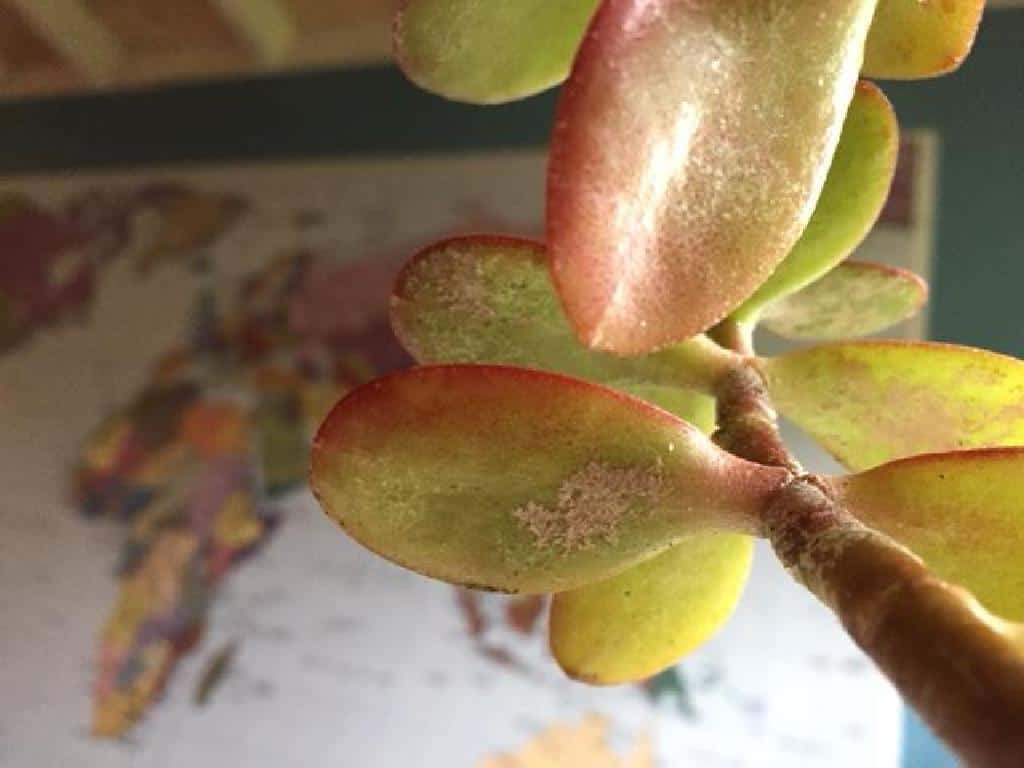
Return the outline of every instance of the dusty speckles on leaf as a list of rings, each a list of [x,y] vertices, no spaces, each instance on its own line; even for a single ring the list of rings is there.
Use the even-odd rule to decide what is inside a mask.
[[[417,270],[408,277],[407,291],[413,295],[423,286],[435,293],[435,298],[440,305],[451,311],[465,314],[478,319],[490,319],[495,313],[489,294],[485,287],[485,264],[472,254],[450,247],[433,258],[424,260],[417,265]]]
[[[665,491],[665,478],[661,466],[616,468],[600,462],[591,462],[562,482],[554,506],[548,506],[532,501],[514,511],[514,516],[534,535],[539,546],[557,548],[569,553],[589,549],[598,538],[612,544],[616,541],[620,526],[628,515],[649,513]]]

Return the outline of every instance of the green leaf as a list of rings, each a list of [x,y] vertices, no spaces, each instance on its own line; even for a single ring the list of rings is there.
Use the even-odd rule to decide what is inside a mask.
[[[691,535],[664,553],[605,580],[556,595],[551,603],[550,644],[556,660],[571,677],[597,684],[615,684],[652,676],[705,642],[732,614],[748,577],[753,553],[753,539],[744,535],[711,533]],[[664,388],[672,397],[668,400],[654,388],[634,393],[657,402],[708,434],[715,426],[713,399],[671,388]]]
[[[994,446],[1024,445],[1024,362],[983,350],[935,343],[883,341],[858,341],[822,345],[759,361],[773,402],[780,412],[812,436],[843,464],[854,469],[865,469],[902,457],[923,453]]]
[[[914,315],[927,299],[927,286],[921,278],[909,271],[867,262],[845,261],[821,279],[798,292],[769,306],[762,317],[762,325],[779,336],[800,340],[832,340],[868,335],[882,330]]]
[[[643,354],[706,330],[749,296],[787,255],[805,227],[823,186],[853,92],[875,0],[798,0],[719,2],[712,0],[604,0],[591,23],[557,107],[548,172],[547,237],[555,283],[575,332],[587,345],[623,354]]]
[[[607,580],[554,596],[550,620],[550,643],[555,658],[566,673],[577,680],[598,684],[616,684],[651,677],[706,642],[733,613],[748,578],[753,554],[753,539],[736,534],[699,534],[687,538],[668,551]]]
[[[530,240],[490,235],[480,235],[444,240],[427,247],[408,263],[397,280],[392,302],[392,325],[400,341],[420,363],[458,362],[503,363],[544,369],[622,388],[637,384],[698,388],[707,391],[731,364],[733,357],[702,335],[646,357],[623,358],[586,348],[573,336],[551,284],[544,245]]]
[[[615,388],[661,408],[687,422],[706,434],[710,434],[716,426],[716,402],[714,398],[694,391],[668,386],[645,384],[619,384]]]
[[[984,0],[880,0],[867,41],[862,70],[865,76],[886,79],[917,79],[937,76],[955,70],[967,56],[973,44],[984,6]]]
[[[491,0],[407,0],[397,13],[395,24],[395,48],[399,64],[410,79],[425,89],[454,100],[483,104],[506,102],[528,96],[553,86],[564,80],[598,0],[517,0],[510,2]]]
[[[786,471],[747,463],[721,451],[693,427],[663,411],[603,387],[549,373],[497,366],[441,366],[418,368],[371,382],[352,392],[335,407],[319,431],[313,449],[311,479],[313,489],[326,512],[360,543],[394,562],[431,577],[478,588],[537,593],[558,592],[609,577],[660,552],[691,533],[713,530],[751,532],[767,497],[788,477]]]
[[[822,192],[808,225],[791,251],[763,285],[732,314],[739,322],[754,323],[763,308],[817,280],[849,255],[868,233],[879,215],[886,200],[894,173],[899,143],[898,126],[892,106],[883,93],[873,84],[861,81],[858,86],[843,126],[843,131]]]
[[[861,520],[895,538],[921,557],[941,579],[967,587],[988,610],[1013,621],[1024,620],[1024,483],[1024,448],[1016,447],[917,456],[878,467],[866,473],[832,480],[840,501]]]

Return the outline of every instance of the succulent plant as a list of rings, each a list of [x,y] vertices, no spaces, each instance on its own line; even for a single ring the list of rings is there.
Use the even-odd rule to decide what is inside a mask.
[[[392,301],[393,329],[421,366],[374,381],[346,396],[326,418],[313,448],[311,482],[323,508],[348,534],[374,552],[427,576],[479,589],[551,594],[551,650],[569,676],[603,685],[651,676],[705,641],[731,615],[749,571],[753,537],[766,538],[791,575],[818,597],[938,734],[972,766],[1024,765],[1024,465],[1024,362],[986,351],[937,343],[854,339],[900,322],[922,307],[927,287],[909,272],[846,259],[876,221],[892,178],[899,136],[893,110],[878,87],[860,77],[923,79],[949,71],[967,56],[982,12],[981,0],[565,0],[406,0],[395,21],[397,58],[413,81],[445,97],[484,104],[524,97],[564,81],[551,136],[545,241],[477,234],[431,244],[413,257],[397,280]],[[806,473],[778,435],[776,410],[798,424],[851,472],[835,478]],[[757,356],[751,341],[756,325],[814,345],[773,357]]]

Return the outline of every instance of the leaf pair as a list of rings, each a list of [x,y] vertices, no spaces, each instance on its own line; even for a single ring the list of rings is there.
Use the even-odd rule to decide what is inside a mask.
[[[521,239],[467,237],[445,241],[425,249],[404,268],[392,300],[392,322],[400,339],[420,362],[480,362],[536,367],[612,386],[669,407],[686,387],[712,392],[717,381],[737,363],[737,358],[700,336],[650,355],[623,359],[581,346],[561,314],[545,268],[543,245]],[[774,404],[847,466],[858,470],[919,453],[1024,443],[1024,363],[982,350],[928,343],[854,341],[828,344],[758,361]],[[860,267],[848,265],[827,280]],[[856,296],[847,291],[847,304],[856,305]]]
[[[908,0],[828,0],[827,5],[790,0],[774,4],[626,0],[494,3],[477,0],[406,0],[395,20],[396,49],[410,77],[453,98],[490,102],[519,97],[557,82],[573,69],[556,117],[548,189],[548,237],[553,271],[564,307],[577,334],[589,345],[628,355],[646,352],[708,328],[732,309],[738,322],[752,324],[768,307],[767,324],[782,335],[816,339],[874,332],[918,309],[924,297],[923,287],[912,275],[858,266],[843,268],[802,296],[787,296],[826,273],[849,253],[871,226],[885,197],[894,165],[897,129],[890,105],[875,87],[863,82],[854,93],[852,74],[864,54],[862,71],[869,76],[918,77],[939,74],[957,66],[971,47],[983,6],[982,0],[924,3]],[[883,290],[884,301],[841,302],[843,291],[858,297]],[[762,61],[774,64],[772,81],[762,78]],[[836,134],[844,115],[843,135],[836,148]]]
[[[462,238],[443,242],[420,253],[402,270],[392,302],[393,323],[400,338],[421,362],[507,363],[546,368],[617,387],[658,404],[708,431],[714,425],[710,399],[671,385],[675,366],[677,380],[713,389],[713,378],[735,365],[735,359],[695,340],[686,343],[689,355],[672,348],[648,357],[625,360],[581,347],[560,314],[544,265],[541,245],[507,238]],[[674,548],[597,583],[558,595],[552,607],[552,644],[558,659],[573,675],[596,681],[615,682],[651,674],[708,638],[733,610],[749,568],[750,542],[743,536],[707,532],[685,536]],[[773,395],[786,404],[785,412],[799,422],[830,424],[831,401],[786,392],[807,384],[808,370],[816,365],[822,393],[850,377],[842,351],[871,360],[873,349],[883,352],[879,365],[895,365],[899,380],[902,368],[934,367],[934,361],[962,359],[984,376],[1000,371],[1011,381],[1024,382],[1023,366],[1006,358],[936,345],[853,343],[825,346],[761,363]],[[878,421],[874,414],[895,393],[884,376],[874,385],[868,383],[843,426],[863,443],[857,450],[874,450],[885,458],[952,446],[935,443],[943,434],[915,431],[912,410],[894,409],[921,439],[918,444],[903,443],[899,452],[888,444],[893,436],[868,429]],[[543,422],[529,410],[507,405],[501,393],[490,391],[491,406],[514,412],[520,423]],[[955,408],[959,393],[939,380],[940,389]],[[554,440],[539,439],[536,451],[541,457]],[[478,414],[481,410],[463,399],[465,411]],[[996,366],[986,373],[978,366],[985,361]],[[1012,387],[1005,392],[1006,403],[1015,398]],[[962,427],[954,424],[946,427],[962,435]],[[927,378],[919,377],[917,387],[927,386]],[[503,460],[497,472],[504,472],[509,461]],[[506,441],[492,434],[498,446]],[[954,573],[960,579],[969,568]]]
[[[406,0],[395,21],[395,46],[399,62],[410,78],[421,86],[449,98],[474,103],[497,103],[525,97],[553,86],[565,78],[599,0],[521,0],[499,3],[482,0]],[[961,0],[923,3],[918,0],[880,0],[867,39],[862,73],[867,77],[909,79],[935,76],[956,68],[972,46],[984,0]]]
[[[473,365],[425,367],[380,379],[353,392],[331,411],[314,446],[312,480],[317,496],[329,514],[363,545],[406,567],[445,581],[514,592],[559,592],[609,579],[652,557],[698,533],[746,533],[755,529],[771,495],[791,479],[786,470],[751,464],[722,451],[686,422],[607,388],[548,373],[515,368]],[[1024,563],[1018,556],[1024,541],[1024,447],[913,457],[832,482],[840,501],[855,515],[900,540],[925,559],[940,576],[968,586],[986,606],[1010,619],[1024,618]],[[670,572],[672,550],[655,569],[626,573],[615,580],[616,591],[577,592],[555,615],[555,647],[578,675],[606,682],[623,678],[606,644],[590,642],[586,633],[605,634],[594,612],[615,610],[646,622],[638,637],[642,665],[667,663],[659,639],[674,632],[673,602],[661,600],[660,588],[679,589]],[[714,625],[732,607],[749,553],[740,542],[705,538],[677,562],[684,568],[710,563],[723,569],[725,581],[716,596],[698,590],[696,624]],[[582,615],[581,634],[562,634],[561,626],[575,626]],[[659,599],[641,598],[649,587]]]
[[[702,336],[642,358],[625,359],[582,347],[568,326],[550,282],[543,245],[526,240],[486,236],[451,239],[426,248],[410,261],[399,277],[392,301],[392,325],[405,346],[420,362],[505,363],[549,370],[610,385],[660,406],[708,433],[714,428],[714,400],[680,386],[687,385],[707,391],[730,367],[734,359]],[[690,534],[676,546],[605,581],[556,595],[551,611],[551,640],[556,657],[574,676],[607,683],[639,678],[655,673],[705,641],[731,615],[749,572],[753,544],[749,536],[723,533]]]

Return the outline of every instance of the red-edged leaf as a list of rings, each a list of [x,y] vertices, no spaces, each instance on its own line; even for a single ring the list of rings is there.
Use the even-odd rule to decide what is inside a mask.
[[[441,366],[418,368],[371,382],[351,393],[336,406],[319,431],[313,448],[311,482],[325,511],[362,545],[408,568],[442,580],[504,591],[556,592],[602,579],[655,555],[692,532],[714,530],[752,531],[768,495],[788,476],[783,470],[750,464],[721,451],[693,427],[666,412],[603,387],[549,373],[499,366]]]
[[[928,292],[926,283],[912,272],[870,262],[846,261],[811,285],[768,306],[762,316],[761,324],[777,335],[792,339],[825,340],[849,338],[876,333],[914,315],[925,302]]]
[[[1024,445],[1024,361],[978,349],[936,343],[888,341],[853,341],[824,344],[760,361],[774,405],[849,468],[865,469],[896,459],[922,453],[996,446]]]
[[[606,0],[597,12],[580,49],[558,106],[548,176],[547,238],[556,285],[575,331],[588,345],[624,354],[642,353],[688,337],[711,326],[747,297],[788,253],[806,225],[822,187],[854,89],[875,0],[797,0],[721,2],[710,0]]]
[[[919,79],[941,75],[956,69],[967,56],[973,44],[985,4],[983,0],[880,0],[866,44],[863,71],[867,77],[895,79]]]
[[[987,609],[1016,622],[1024,618],[1024,447],[1012,447],[917,456],[883,465],[862,474],[833,479],[839,501],[866,523],[892,536],[920,556],[941,579],[967,587]]]

